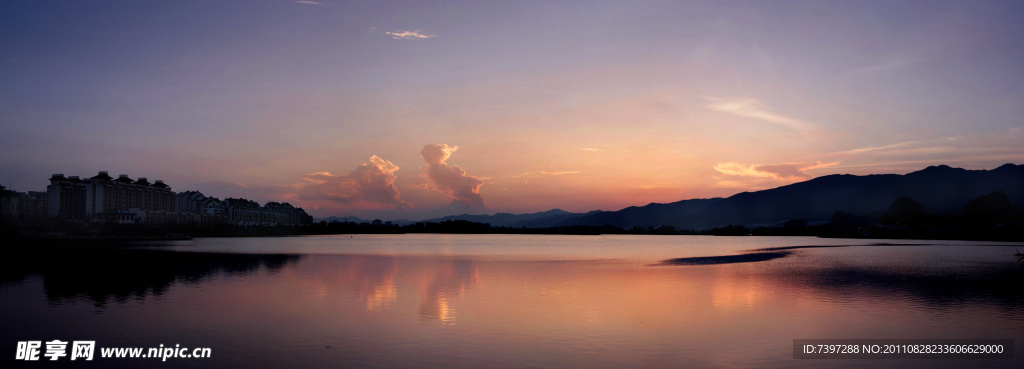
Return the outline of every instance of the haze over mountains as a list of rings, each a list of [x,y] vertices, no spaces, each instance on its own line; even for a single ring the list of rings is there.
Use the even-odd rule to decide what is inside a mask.
[[[959,214],[970,200],[998,191],[1004,192],[1015,209],[1024,208],[1024,165],[1006,164],[991,170],[969,170],[941,165],[902,175],[890,174],[860,176],[852,175],[830,175],[768,190],[740,193],[727,198],[693,199],[664,204],[655,203],[613,211],[594,211],[586,213],[572,213],[557,209],[539,213],[519,214],[500,213],[493,215],[456,215],[426,220],[431,223],[452,220],[463,220],[490,224],[497,227],[513,227],[540,228],[583,225],[597,226],[610,225],[622,228],[657,226],[673,226],[677,228],[698,230],[729,225],[760,226],[780,225],[788,220],[801,219],[809,223],[828,222],[837,211],[860,215],[883,211],[896,199],[902,196],[908,196],[921,203],[927,212],[937,214]]]

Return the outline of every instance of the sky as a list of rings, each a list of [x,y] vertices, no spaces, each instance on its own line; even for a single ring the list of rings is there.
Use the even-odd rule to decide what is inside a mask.
[[[416,219],[462,213],[616,210],[630,206],[723,196],[781,186],[829,174],[902,174],[941,164],[970,169],[990,169],[1024,159],[1024,1],[301,1],[275,0],[87,1],[0,1],[0,183],[16,191],[43,191],[52,173],[92,177],[99,171],[164,180],[175,191],[197,190],[209,196],[290,202],[313,215]]]

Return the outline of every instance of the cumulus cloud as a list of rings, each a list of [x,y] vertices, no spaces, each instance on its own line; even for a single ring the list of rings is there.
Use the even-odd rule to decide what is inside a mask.
[[[770,165],[760,165],[752,164],[748,165],[732,162],[725,162],[716,164],[714,169],[720,173],[730,175],[761,178],[767,178],[775,180],[783,181],[806,180],[815,177],[807,171],[816,169],[834,166],[839,164],[839,162],[827,162],[815,161],[817,162],[795,163],[790,163]]]
[[[398,166],[373,154],[369,159],[369,162],[360,164],[357,168],[348,174],[334,175],[329,172],[322,172],[312,173],[302,177],[305,182],[295,186],[298,198],[302,200],[313,201],[329,201],[344,205],[365,208],[393,208],[406,205],[401,199],[400,194],[395,184],[396,176],[395,171],[400,170]]]
[[[436,190],[448,194],[454,201],[474,210],[482,210],[486,209],[483,199],[479,192],[480,187],[484,183],[480,178],[468,175],[464,170],[455,165],[448,165],[446,162],[459,147],[445,144],[428,144],[422,148],[420,155],[427,164],[421,168],[430,180]]]
[[[418,30],[411,31],[399,30],[394,31],[387,31],[384,33],[395,39],[415,40],[416,39],[427,39],[437,37],[433,34],[427,34],[422,31]]]

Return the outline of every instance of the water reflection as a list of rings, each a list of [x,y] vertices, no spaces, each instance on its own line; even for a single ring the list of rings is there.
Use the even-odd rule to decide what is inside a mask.
[[[364,312],[415,314],[422,322],[439,321],[447,325],[456,323],[458,300],[479,281],[479,262],[464,258],[403,256],[399,257],[376,255],[355,255],[335,254],[331,255],[313,255],[306,258],[288,273],[298,278],[297,282],[307,290],[306,294],[342,304],[357,303]]]
[[[130,299],[142,300],[149,296],[161,296],[175,283],[198,284],[209,278],[217,276],[240,277],[262,270],[273,274],[302,257],[297,255],[268,255],[168,252],[156,250],[130,249],[98,249],[83,251],[61,249],[57,252],[46,250],[26,250],[14,258],[5,258],[2,263],[4,283],[19,282],[32,275],[41,275],[45,294],[49,304],[59,304],[84,299],[102,308],[112,301],[120,303]]]
[[[820,294],[840,300],[865,299],[904,299],[919,302],[933,308],[957,306],[969,301],[988,303],[1012,310],[1024,310],[1024,270],[997,264],[967,272],[960,270],[918,270],[908,268],[849,265],[833,265],[826,268],[791,270],[786,273],[781,273],[777,277],[799,285],[815,289]]]
[[[755,262],[648,266],[662,254],[637,261],[603,258],[588,260],[514,260],[466,255],[376,255],[332,253],[299,256],[191,253],[139,250],[111,250],[56,259],[41,255],[16,261],[2,260],[4,281],[29,280],[8,285],[0,311],[13,322],[0,331],[8,343],[30,337],[74,338],[89,337],[110,346],[154,345],[169,342],[214,347],[215,357],[206,362],[176,362],[185,365],[223,367],[818,367],[823,362],[792,360],[791,343],[794,338],[1014,338],[1024,343],[1024,295],[1021,270],[1009,259],[1003,264],[1000,249],[870,248],[793,248],[787,257]],[[93,314],[91,306],[40,304],[41,300],[104,302],[163,295],[161,303],[129,303],[105,307],[110,314]],[[898,362],[898,366],[957,367],[965,362]],[[828,366],[863,367],[877,364],[862,361],[833,361]],[[1020,367],[1021,359],[993,364],[1004,367]],[[478,239],[453,239],[470,246]],[[552,246],[563,239],[550,238]]]
[[[398,269],[397,261],[392,257],[376,256],[347,255],[339,257],[333,267],[338,271],[336,276],[329,282],[337,283],[342,289],[352,291],[364,302],[367,311],[381,311],[390,309],[397,300],[398,290],[395,281]]]
[[[421,303],[419,309],[419,315],[421,319],[426,320],[436,319],[447,324],[454,324],[456,317],[456,313],[452,303],[463,294],[465,290],[475,284],[479,280],[478,267],[473,261],[465,260],[450,260],[432,268],[423,275],[423,284],[421,288]]]

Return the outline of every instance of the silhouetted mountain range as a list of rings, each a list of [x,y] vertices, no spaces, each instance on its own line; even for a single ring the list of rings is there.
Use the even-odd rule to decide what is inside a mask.
[[[597,225],[612,225],[626,229],[634,227],[641,227],[667,225],[678,226],[686,223],[691,215],[709,209],[725,199],[719,198],[699,199],[684,200],[667,204],[653,203],[640,207],[629,207],[618,211],[608,212],[594,212],[564,220],[552,225],[554,226]]]
[[[444,221],[462,220],[480,223],[488,223],[492,226],[499,227],[509,227],[518,228],[522,227],[531,228],[545,228],[554,226],[564,221],[577,217],[597,214],[606,212],[600,211],[594,211],[586,213],[575,213],[569,212],[559,209],[554,209],[543,212],[522,214],[500,213],[492,215],[472,215],[468,214],[454,215],[444,217],[425,220],[424,222],[433,222],[438,223]]]
[[[802,219],[809,223],[826,222],[838,211],[857,214],[885,211],[893,201],[902,196],[908,196],[921,203],[927,212],[937,214],[960,214],[966,204],[973,199],[998,191],[1006,194],[1014,208],[1024,207],[1024,165],[1007,164],[992,170],[968,170],[941,165],[903,175],[830,175],[772,189],[753,192],[745,192],[726,198],[688,200],[667,204],[652,204],[642,207],[632,207],[613,212],[604,212],[567,219],[555,225],[601,225],[608,224],[624,228],[667,225],[682,229],[705,229],[733,224],[749,226],[768,225],[780,225],[787,220]]]
[[[624,229],[671,226],[679,230],[704,230],[729,225],[756,226],[780,226],[787,221],[799,219],[811,224],[829,222],[838,211],[858,215],[881,214],[898,198],[906,196],[922,204],[926,213],[959,215],[971,200],[1000,191],[1006,195],[1014,209],[1024,209],[1024,165],[1007,164],[991,170],[969,170],[941,165],[902,175],[892,174],[858,176],[854,175],[830,175],[767,190],[740,193],[726,198],[693,199],[664,204],[660,203],[629,207],[616,211],[593,211],[585,213],[574,213],[556,209],[543,212],[522,214],[499,213],[492,215],[478,215],[462,214],[424,220],[423,222],[465,221],[489,224],[493,227],[526,228],[540,228],[608,225]],[[404,219],[391,221],[397,225],[405,225],[413,222]],[[356,217],[346,217],[349,222],[370,222]],[[342,220],[339,216],[316,220]]]
[[[892,174],[858,176],[854,175],[830,175],[768,190],[740,193],[727,198],[693,199],[664,204],[656,203],[613,211],[594,211],[586,213],[573,213],[558,209],[531,214],[457,215],[427,220],[431,222],[462,220],[490,224],[497,227],[534,228],[611,225],[621,228],[671,226],[681,229],[701,230],[729,225],[762,226],[780,225],[788,220],[801,219],[809,223],[828,222],[836,212],[841,211],[853,214],[867,214],[885,211],[894,200],[902,196],[908,196],[921,203],[927,212],[937,214],[960,214],[966,204],[973,199],[998,191],[1006,193],[1014,208],[1024,208],[1024,165],[1007,164],[992,170],[969,170],[941,165],[902,175]]]

